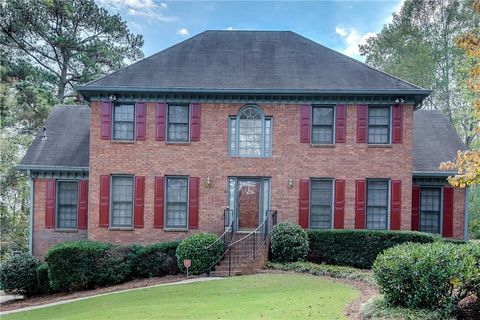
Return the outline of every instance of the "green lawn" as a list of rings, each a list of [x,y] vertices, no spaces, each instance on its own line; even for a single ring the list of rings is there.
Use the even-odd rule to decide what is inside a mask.
[[[24,319],[47,320],[64,319],[87,319],[91,320],[102,319],[128,320],[141,319],[292,319],[314,318],[319,319],[346,319],[344,312],[347,305],[358,296],[358,291],[350,286],[325,280],[319,277],[307,275],[273,274],[262,274],[253,276],[232,277],[227,279],[151,288],[104,296],[41,309],[2,316],[2,320]]]

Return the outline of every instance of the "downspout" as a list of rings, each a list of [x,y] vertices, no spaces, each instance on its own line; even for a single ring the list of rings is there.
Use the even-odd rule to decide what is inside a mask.
[[[34,220],[33,216],[34,212],[34,182],[33,177],[31,174],[30,170],[28,170],[27,173],[29,177],[30,191],[30,198],[29,219],[29,254],[33,256],[33,226]]]
[[[465,196],[465,206],[464,211],[465,209],[464,216],[464,241],[468,241],[469,237],[468,236],[468,232],[469,214],[469,191],[470,191],[468,187],[466,187]]]

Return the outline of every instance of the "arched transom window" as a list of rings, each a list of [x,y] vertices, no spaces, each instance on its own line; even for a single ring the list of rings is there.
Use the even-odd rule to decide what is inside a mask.
[[[272,153],[272,121],[271,117],[266,117],[261,109],[256,106],[248,105],[241,109],[236,116],[230,117],[229,122],[229,129],[230,133],[229,138],[229,152],[230,156],[239,157],[271,157]]]

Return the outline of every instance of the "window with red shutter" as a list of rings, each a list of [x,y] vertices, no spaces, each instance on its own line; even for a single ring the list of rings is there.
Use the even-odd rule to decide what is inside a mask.
[[[454,198],[454,187],[444,187],[443,192],[443,227],[442,236],[447,237],[453,237],[453,220]]]
[[[412,207],[411,226],[411,230],[414,231],[419,231],[420,207],[420,187],[416,186],[412,186]]]
[[[201,105],[198,103],[192,103],[191,106],[191,114],[190,127],[191,125],[190,132],[190,141],[199,141],[200,139],[201,116]]]
[[[303,105],[301,108],[301,119],[300,138],[300,142],[303,143],[310,143],[311,120],[311,116],[312,112],[311,105]]]
[[[159,141],[165,141],[166,137],[166,113],[167,105],[164,103],[158,103],[156,109],[156,140]]]
[[[357,143],[366,143],[367,141],[367,133],[368,113],[368,106],[366,105],[357,105]]]
[[[135,176],[134,195],[134,228],[144,228],[144,213],[145,191],[145,176]]]
[[[45,224],[45,228],[51,229],[50,228],[55,228],[55,211],[56,203],[55,205],[56,191],[56,180],[54,179],[47,179],[46,182],[46,201]]]
[[[390,222],[390,229],[393,230],[400,230],[401,226],[401,180],[392,180],[391,183],[391,206],[390,215],[391,213]]]
[[[303,228],[308,228],[309,226],[309,208],[310,186],[310,180],[308,179],[302,179],[301,181],[300,179],[299,192],[299,225]]]
[[[335,186],[334,209],[334,228],[337,229],[343,229],[344,227],[344,222],[345,200],[345,180],[343,179],[336,179],[335,182]]]
[[[197,177],[190,177],[189,182],[189,229],[196,229],[198,228],[199,212],[199,178]]]
[[[403,135],[403,106],[398,104],[393,106],[392,115],[392,143],[397,144],[398,144],[402,143]]]
[[[87,229],[88,221],[88,180],[80,180],[78,184],[78,209],[77,207],[78,215],[78,229]]]
[[[111,118],[112,111],[111,102],[107,101],[101,103],[101,124],[100,129],[101,139],[105,140],[109,140],[111,137]]]
[[[336,105],[336,126],[335,139],[336,143],[345,143],[346,141],[346,109],[347,111],[346,105]]]
[[[154,203],[154,227],[157,228],[163,228],[164,226],[164,177],[155,177]]]
[[[146,138],[146,103],[142,102],[138,102],[135,106],[136,118],[136,124],[135,128],[136,132],[136,140],[145,140]]]
[[[364,180],[356,180],[355,195],[355,229],[364,229],[365,227],[365,221],[366,199],[366,181]]]
[[[107,228],[109,227],[109,220],[110,198],[110,175],[100,175],[100,191],[99,198],[100,202],[99,207],[99,226]]]

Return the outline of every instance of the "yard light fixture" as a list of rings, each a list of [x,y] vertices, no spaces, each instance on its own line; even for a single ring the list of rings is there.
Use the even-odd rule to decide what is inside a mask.
[[[291,178],[289,178],[288,183],[288,187],[291,188],[293,187],[293,179]]]
[[[211,187],[211,180],[209,176],[208,175],[206,182],[206,187],[209,188]]]

